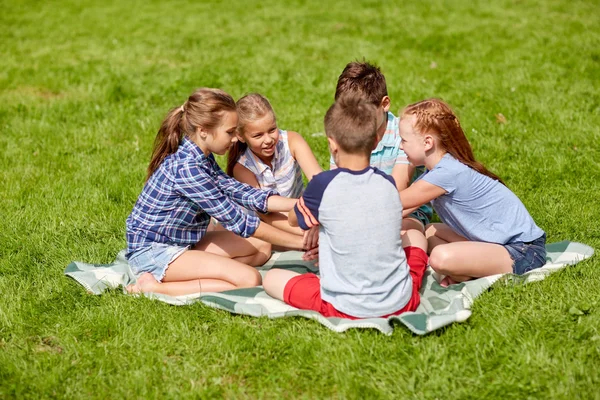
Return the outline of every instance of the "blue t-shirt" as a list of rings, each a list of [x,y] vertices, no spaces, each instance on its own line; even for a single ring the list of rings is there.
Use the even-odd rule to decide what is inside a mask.
[[[542,236],[545,232],[537,226],[523,204],[515,194],[503,184],[491,178],[476,171],[457,160],[447,152],[435,167],[418,178],[444,189],[447,193],[431,201],[433,207],[441,220],[456,232],[469,240],[502,244],[502,245],[517,242],[530,242]]]
[[[321,293],[322,299],[330,303],[339,311],[359,318],[376,317],[390,314],[400,310],[408,303],[412,294],[412,281],[400,237],[402,214],[402,207],[393,178],[371,166],[361,171],[354,171],[343,168],[321,172],[313,177],[294,208],[300,227],[305,230],[319,224],[319,258]]]

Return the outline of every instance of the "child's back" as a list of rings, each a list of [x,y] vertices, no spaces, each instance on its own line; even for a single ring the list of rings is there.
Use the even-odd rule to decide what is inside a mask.
[[[320,223],[319,242],[319,259],[321,274],[322,298],[342,312],[358,317],[390,314],[402,308],[410,300],[412,283],[400,237],[402,214],[402,207],[394,181],[387,175],[371,166],[362,171],[352,171],[345,168],[339,168],[316,175],[303,196],[304,207],[298,207],[303,212],[298,224],[305,229],[311,227],[317,219]],[[317,215],[312,215],[311,210],[317,210]]]

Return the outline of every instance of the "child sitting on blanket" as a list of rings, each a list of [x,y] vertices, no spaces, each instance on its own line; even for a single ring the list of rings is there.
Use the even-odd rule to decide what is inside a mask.
[[[237,139],[235,133],[238,120],[235,101],[226,93],[217,89],[202,88],[196,91],[179,107],[173,108],[163,122],[157,135],[145,185],[127,221],[127,258],[133,271],[138,277],[137,283],[126,288],[131,292],[152,292],[176,296],[204,291],[216,292],[230,289],[260,285],[261,280],[259,272],[250,266],[262,265],[270,256],[272,244],[298,249],[304,247],[302,238],[262,223],[256,215],[243,212],[243,207],[262,213],[269,211],[279,212],[291,210],[296,200],[274,195],[275,191],[255,189],[228,176],[219,168],[212,153],[224,155]],[[206,232],[211,217],[215,218],[227,230]]]
[[[357,95],[378,107],[376,111],[384,116],[381,124],[378,128],[378,135],[380,139],[376,148],[372,150],[370,157],[370,165],[394,177],[398,190],[402,190],[408,187],[411,182],[423,172],[422,166],[416,167],[410,164],[400,146],[400,137],[398,127],[398,118],[390,112],[390,98],[388,94],[385,76],[377,66],[367,62],[350,62],[346,66],[338,79],[335,95],[335,99],[348,94]],[[432,217],[432,210],[430,205],[426,204],[406,215],[402,222],[402,230],[413,229],[418,229],[424,232],[424,228],[430,221]],[[336,163],[332,156],[330,163],[330,169],[335,169]]]
[[[403,110],[400,125],[403,149],[412,165],[425,165],[428,171],[407,189],[401,191],[400,196],[406,212],[430,201],[443,223],[429,224],[426,229],[430,253],[430,265],[437,272],[447,276],[442,283],[446,285],[471,279],[495,274],[508,273],[522,274],[545,264],[545,232],[537,226],[521,201],[500,179],[475,160],[471,147],[456,116],[447,104],[437,99],[429,99],[410,105]]]
[[[327,317],[357,318],[385,317],[415,310],[420,302],[419,290],[427,264],[426,239],[420,231],[412,229],[405,234],[405,242],[401,238],[402,207],[393,177],[369,165],[370,154],[377,144],[377,127],[381,125],[384,115],[377,112],[376,106],[358,97],[342,96],[328,111],[325,117],[325,128],[330,150],[338,168],[315,175],[289,215],[289,223],[307,230],[318,225],[320,278],[313,274],[298,274],[289,270],[273,269],[266,274],[263,285],[268,294],[298,308],[316,311]]]
[[[227,173],[239,181],[257,188],[276,190],[279,195],[296,199],[302,194],[304,187],[302,177],[302,171],[310,182],[314,175],[322,171],[310,148],[301,135],[295,132],[278,129],[274,112],[268,100],[263,96],[257,93],[250,93],[237,101],[238,117],[238,129],[237,133],[238,141],[233,144],[228,154]],[[287,213],[269,213],[260,215],[261,220],[286,231],[302,236],[302,232],[299,228],[290,226],[287,221]]]

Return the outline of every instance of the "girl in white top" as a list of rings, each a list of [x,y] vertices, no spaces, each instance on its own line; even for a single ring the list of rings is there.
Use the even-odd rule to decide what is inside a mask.
[[[322,171],[310,148],[301,135],[296,132],[278,129],[274,112],[268,100],[263,96],[257,93],[251,93],[238,100],[237,105],[239,119],[237,131],[238,141],[233,145],[228,154],[227,173],[239,181],[257,188],[276,190],[281,196],[295,198],[299,198],[303,191],[302,171],[310,181],[313,176]],[[272,213],[259,216],[262,220],[281,229],[300,235],[304,234],[300,229],[289,226],[286,213]]]

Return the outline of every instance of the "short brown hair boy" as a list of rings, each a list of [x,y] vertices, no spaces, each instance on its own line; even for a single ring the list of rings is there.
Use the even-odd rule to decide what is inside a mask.
[[[341,95],[351,94],[355,94],[366,99],[370,102],[378,107],[382,104],[382,100],[388,95],[387,87],[385,78],[379,67],[365,61],[361,62],[356,61],[348,63],[338,79],[335,96],[336,101]]]
[[[362,98],[357,95],[343,95],[329,108],[325,116],[324,123],[327,137],[332,138],[344,152],[351,154],[364,154],[369,156],[374,147],[377,137],[377,107],[373,104]]]

